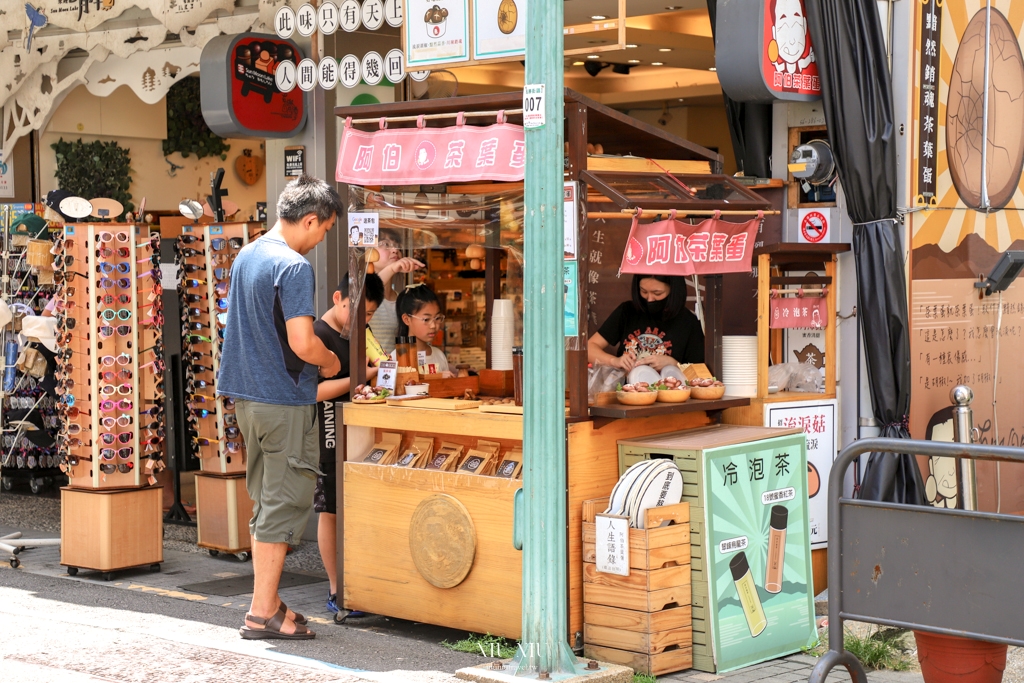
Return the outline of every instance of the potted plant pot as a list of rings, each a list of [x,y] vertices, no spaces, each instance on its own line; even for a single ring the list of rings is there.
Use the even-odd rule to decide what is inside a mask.
[[[914,631],[922,673],[925,683],[1001,683],[1006,665],[1007,646],[980,640],[942,635],[918,631]]]

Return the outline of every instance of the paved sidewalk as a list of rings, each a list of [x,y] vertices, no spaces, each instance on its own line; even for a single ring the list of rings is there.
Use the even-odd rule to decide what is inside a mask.
[[[784,658],[767,662],[720,675],[694,671],[688,671],[659,677],[657,681],[676,681],[690,683],[710,683],[717,680],[726,683],[799,683],[808,681],[812,669],[818,660],[813,657],[805,655],[794,655]],[[924,680],[919,672],[870,671],[867,675],[870,683],[920,683]],[[852,680],[844,668],[840,667],[832,672],[826,680],[830,683]]]

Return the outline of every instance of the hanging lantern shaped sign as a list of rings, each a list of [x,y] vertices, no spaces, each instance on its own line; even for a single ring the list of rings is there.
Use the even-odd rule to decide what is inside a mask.
[[[376,30],[381,27],[385,19],[385,8],[382,0],[364,0],[361,11],[361,17],[363,25],[370,30]]]
[[[304,97],[296,88],[299,78],[296,66],[303,56],[296,43],[267,34],[245,33],[215,37],[206,43],[200,58],[200,68],[204,76],[200,83],[201,109],[204,120],[213,132],[223,137],[285,138],[294,136],[304,126],[306,115]],[[290,19],[285,12],[275,20],[275,29],[288,29]],[[310,76],[316,81],[316,65],[310,61],[313,67]]]
[[[317,8],[317,26],[320,33],[324,35],[332,35],[337,31],[339,24],[339,9],[337,5],[329,0],[327,0]]]
[[[294,10],[290,7],[286,5],[279,8],[275,16],[274,25],[276,34],[279,38],[286,39],[290,38],[295,30],[296,19]]]
[[[299,88],[306,92],[311,91],[317,83],[317,65],[311,58],[305,58],[297,65],[297,83]]]
[[[347,88],[352,88],[359,84],[361,78],[360,61],[354,54],[348,54],[339,61],[339,79],[342,85]]]
[[[338,80],[338,63],[332,56],[325,56],[320,62],[318,69],[318,81],[322,89],[327,90],[332,90],[337,86]]]
[[[339,22],[342,29],[347,32],[354,32],[359,28],[361,21],[361,11],[359,3],[355,0],[344,0],[339,8]]]
[[[384,17],[389,26],[398,28],[402,26],[404,18],[404,5],[403,0],[386,0]]]
[[[304,37],[310,37],[317,27],[317,19],[316,12],[311,4],[302,4],[296,13],[296,28],[299,34]]]
[[[383,79],[384,73],[383,60],[377,52],[371,51],[362,57],[361,68],[363,79],[368,84],[372,86],[377,85]]]

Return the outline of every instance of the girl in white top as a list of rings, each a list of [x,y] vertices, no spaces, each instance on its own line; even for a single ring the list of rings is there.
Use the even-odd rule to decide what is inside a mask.
[[[369,324],[371,331],[385,352],[390,355],[395,349],[398,324],[398,316],[396,310],[396,300],[397,294],[392,285],[395,275],[409,273],[425,267],[423,263],[411,257],[403,257],[397,236],[388,231],[381,231],[377,248],[379,259],[375,266],[375,271],[384,283],[385,296]]]
[[[431,344],[439,329],[443,329],[445,316],[440,313],[439,301],[435,293],[427,286],[420,284],[406,288],[397,298],[396,307],[399,318],[397,336],[406,336],[415,338],[419,371],[421,375],[434,375],[439,374],[443,377],[453,377],[444,352]]]

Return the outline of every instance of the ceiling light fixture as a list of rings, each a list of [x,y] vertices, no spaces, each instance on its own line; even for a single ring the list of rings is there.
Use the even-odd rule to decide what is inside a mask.
[[[608,17],[604,15],[593,15],[592,14],[591,19],[595,21],[602,21],[607,19]]]
[[[662,66],[665,64],[662,62],[651,62],[651,65],[654,66]]]
[[[631,59],[627,61],[631,64],[639,64],[641,60],[637,59]]]
[[[625,48],[632,49],[640,47],[637,45],[639,44],[626,44]]]
[[[715,67],[710,67],[708,70],[712,72],[716,72],[717,70],[717,68]]]
[[[581,61],[574,61],[576,62],[572,62],[572,66],[580,66],[585,64],[585,62]]]
[[[600,57],[597,55],[589,55],[588,54],[587,59],[597,59]]]
[[[664,8],[668,11],[675,11],[681,9],[681,7],[679,6],[667,6]]]
[[[661,52],[671,52],[672,50],[672,48],[659,48],[658,51]]]

